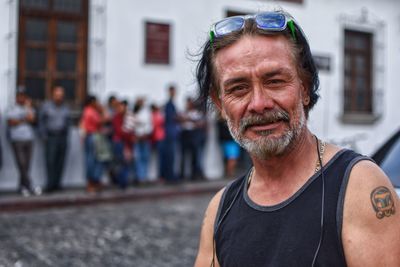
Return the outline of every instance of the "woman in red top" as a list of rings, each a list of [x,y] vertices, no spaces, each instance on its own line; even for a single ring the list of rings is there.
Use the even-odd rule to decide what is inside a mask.
[[[164,178],[164,174],[162,173],[163,167],[162,167],[164,163],[162,158],[161,156],[161,152],[163,144],[163,141],[165,137],[165,130],[164,126],[165,120],[163,115],[160,111],[159,107],[157,105],[153,104],[151,106],[151,116],[153,127],[152,138],[153,146],[155,149],[158,156],[158,177],[162,179]]]
[[[100,134],[103,123],[103,117],[100,104],[98,102],[95,96],[89,96],[86,101],[82,115],[80,126],[83,133],[84,140],[85,160],[86,169],[87,189],[88,192],[94,192],[98,191],[101,187],[101,179],[103,172],[104,165],[100,158],[99,160],[98,150],[96,147],[96,134]]]

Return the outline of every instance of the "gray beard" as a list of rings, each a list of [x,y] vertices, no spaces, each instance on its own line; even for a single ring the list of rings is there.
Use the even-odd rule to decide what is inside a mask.
[[[285,111],[279,110],[277,111],[269,111],[262,115],[254,115],[246,117],[240,120],[239,129],[234,126],[232,121],[228,118],[227,121],[228,128],[232,136],[236,142],[250,154],[261,160],[265,160],[272,157],[281,155],[290,148],[301,133],[304,127],[306,119],[303,110],[297,110],[302,113],[298,123],[291,125],[289,114]],[[244,133],[246,129],[253,125],[259,125],[276,122],[278,121],[283,121],[289,125],[289,129],[280,137],[267,137],[273,132],[269,130],[265,131],[259,131],[258,133],[260,137],[254,140],[249,139],[245,137]],[[301,105],[298,109],[303,108]]]

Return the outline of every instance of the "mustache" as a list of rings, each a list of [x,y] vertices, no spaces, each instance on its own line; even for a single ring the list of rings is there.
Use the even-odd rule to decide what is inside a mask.
[[[263,113],[265,114],[258,115],[254,115],[248,116],[242,119],[241,119],[239,127],[242,132],[253,126],[263,125],[273,123],[280,121],[289,122],[290,118],[289,113],[283,110],[277,110],[275,111],[270,111]]]

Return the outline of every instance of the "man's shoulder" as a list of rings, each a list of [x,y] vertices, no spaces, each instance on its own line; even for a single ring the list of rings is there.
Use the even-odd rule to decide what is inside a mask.
[[[324,155],[322,159],[323,163],[323,165],[325,165],[332,162],[337,162],[337,159],[341,159],[340,162],[341,162],[351,169],[357,164],[361,161],[372,161],[372,159],[351,149],[346,148],[337,146],[333,144],[327,143],[325,149]]]
[[[390,205],[389,201],[393,203],[398,202],[398,197],[389,179],[380,167],[376,163],[371,160],[360,160],[355,164],[351,170],[345,198],[345,213],[347,209],[349,214],[358,215],[354,219],[360,219],[366,221],[377,217],[380,219],[378,213],[380,209],[384,208],[383,206]],[[376,197],[384,197],[381,207],[379,203],[380,200]],[[387,199],[389,202],[385,202]],[[394,215],[392,214],[386,214],[389,215]]]
[[[245,175],[243,175],[230,181],[214,196],[212,201],[216,202],[217,206],[224,203],[220,203],[221,201],[225,201],[223,200],[233,194],[237,193],[237,190],[240,190],[241,186],[242,186],[244,181],[247,176]]]
[[[378,266],[378,256],[382,256],[382,266],[399,266],[400,236],[400,214],[397,210],[400,204],[399,199],[390,181],[383,171],[372,161],[368,160],[357,161],[351,171],[344,202],[343,225],[342,238],[347,260],[350,266],[354,265],[367,266]],[[379,246],[370,246],[366,244],[376,244],[379,243]]]
[[[356,163],[352,169],[350,175],[350,179],[352,179],[355,184],[364,184],[365,186],[372,185],[377,183],[381,183],[390,184],[390,182],[386,175],[380,167],[371,159],[365,156],[361,156],[361,160]],[[361,189],[363,188],[358,188]]]
[[[229,204],[236,200],[240,192],[243,188],[246,181],[247,175],[243,175],[229,182],[224,188],[220,205],[220,209],[222,210],[226,209]]]

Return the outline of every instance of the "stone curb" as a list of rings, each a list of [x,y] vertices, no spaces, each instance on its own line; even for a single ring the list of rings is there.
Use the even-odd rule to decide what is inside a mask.
[[[215,193],[225,186],[229,182],[226,180],[220,180],[197,183],[188,183],[173,185],[155,186],[151,186],[139,188],[130,188],[124,191],[112,188],[106,189],[100,193],[90,194],[86,193],[84,189],[72,191],[68,191],[57,194],[30,197],[14,196],[4,196],[0,198],[0,213],[24,211],[30,211],[53,208],[62,208],[89,205],[94,205],[108,203],[115,203],[133,201],[151,200],[177,196],[190,195],[194,195],[210,193]]]

